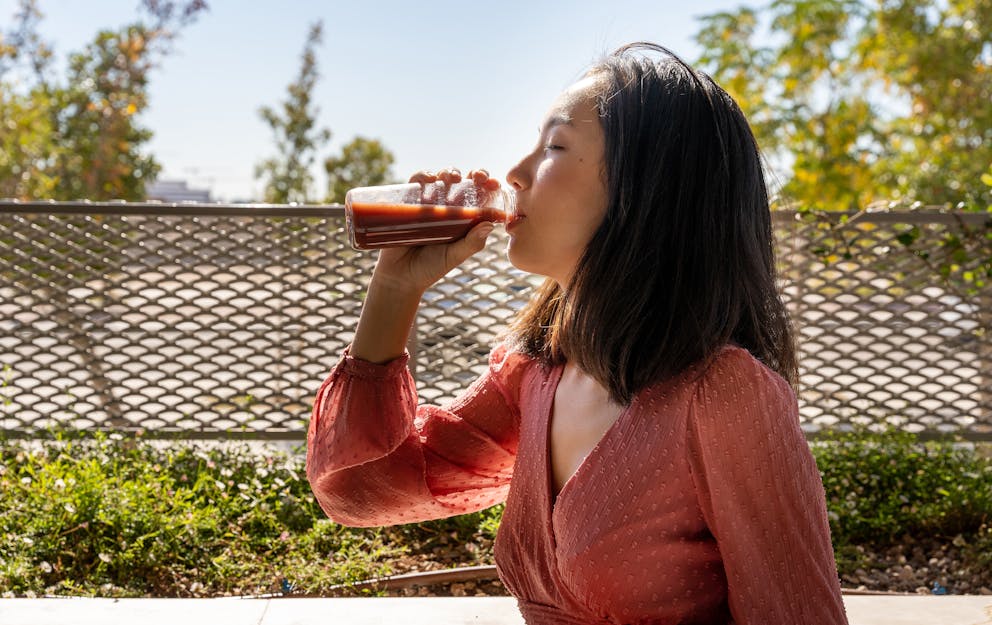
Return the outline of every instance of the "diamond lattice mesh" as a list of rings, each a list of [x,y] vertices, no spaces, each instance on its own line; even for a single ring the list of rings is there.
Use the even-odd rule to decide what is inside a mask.
[[[83,215],[0,211],[0,367],[1,430],[29,436],[51,428],[142,430],[151,435],[302,438],[313,394],[352,336],[375,255],[349,248],[340,209],[325,208],[318,216],[282,216],[278,209],[246,215],[223,215],[204,204],[201,215],[134,215],[105,210]],[[926,432],[957,431],[971,438],[992,438],[992,356],[989,336],[990,288],[974,293],[935,272],[945,251],[935,244],[955,222],[916,214],[871,215],[836,228],[781,212],[776,215],[781,284],[798,330],[802,369],[799,393],[804,429],[809,432],[864,422],[887,422]],[[488,247],[427,292],[417,318],[414,367],[421,401],[440,403],[452,398],[484,370],[494,338],[540,280],[514,270],[504,259],[505,235],[498,230]]]
[[[992,357],[989,330],[991,288],[987,285],[976,293],[973,282],[961,278],[968,270],[978,274],[981,254],[989,255],[985,233],[992,232],[979,215],[971,215],[973,237],[959,237],[963,247],[941,244],[947,234],[957,232],[960,224],[949,215],[906,213],[864,214],[843,225],[840,216],[830,217],[834,224],[782,214],[777,215],[781,282],[798,334],[801,363],[800,404],[806,432],[855,424],[890,424],[925,433],[958,432],[973,438],[989,438],[992,433]],[[962,264],[945,280],[940,267]]]

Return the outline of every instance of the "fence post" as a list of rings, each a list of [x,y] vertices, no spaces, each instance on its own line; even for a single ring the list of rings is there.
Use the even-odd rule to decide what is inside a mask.
[[[979,324],[978,349],[977,348],[979,362],[978,377],[978,396],[980,419],[982,424],[978,429],[992,435],[992,285],[986,284],[980,291],[977,297],[978,301],[978,320]]]

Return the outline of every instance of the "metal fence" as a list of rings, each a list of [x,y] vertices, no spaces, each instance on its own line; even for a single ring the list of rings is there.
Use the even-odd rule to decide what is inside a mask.
[[[340,206],[81,203],[0,203],[0,431],[9,436],[38,436],[50,430],[142,430],[147,436],[302,439],[314,391],[352,337],[375,256],[349,248]],[[992,354],[989,327],[991,289],[956,279],[970,267],[954,266],[949,279],[941,275],[942,254],[973,259],[954,247],[935,243],[963,226],[988,232],[987,215],[920,212],[864,214],[836,226],[788,212],[775,213],[782,286],[799,333],[802,369],[799,393],[804,430],[811,435],[824,428],[846,428],[855,423],[890,423],[928,435],[952,431],[974,440],[992,439]],[[426,293],[416,324],[413,362],[421,400],[437,403],[449,399],[484,370],[491,342],[539,281],[510,267],[502,254],[504,236],[499,230],[489,246]]]

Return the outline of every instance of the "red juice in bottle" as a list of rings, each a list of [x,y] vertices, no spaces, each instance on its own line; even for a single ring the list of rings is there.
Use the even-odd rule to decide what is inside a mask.
[[[347,226],[351,243],[355,249],[366,250],[388,247],[430,245],[448,243],[463,237],[473,227],[482,221],[504,223],[507,219],[507,213],[512,210],[513,198],[509,191],[500,189],[495,191],[479,189],[469,180],[446,188],[439,183],[430,185],[410,184],[360,188],[349,191],[345,200]]]

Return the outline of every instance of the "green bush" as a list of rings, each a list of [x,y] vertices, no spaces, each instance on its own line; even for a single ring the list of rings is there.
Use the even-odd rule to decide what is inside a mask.
[[[342,593],[339,585],[388,574],[412,563],[411,555],[449,566],[492,562],[492,543],[501,518],[502,506],[441,520],[380,529],[349,529],[327,520],[315,502],[305,477],[302,455],[255,451],[245,444],[209,446],[98,435],[91,439],[61,439],[27,442],[0,441],[0,590],[17,595],[46,594],[116,596],[208,596],[284,592],[290,589],[307,594]],[[838,568],[849,572],[865,565],[865,545],[874,548],[898,541],[904,534],[952,538],[964,534],[972,572],[992,575],[992,461],[948,440],[921,443],[914,435],[892,430],[881,433],[862,431],[826,434],[811,445],[823,480]]]
[[[92,440],[52,440],[32,443],[0,442],[0,589],[17,594],[79,594],[109,596],[186,596],[263,593],[283,589],[282,579],[317,592],[335,585],[389,573],[389,560],[403,552],[402,547],[388,543],[381,531],[344,528],[324,519],[305,480],[301,457],[282,454],[257,454],[244,445],[206,448],[188,443],[159,444],[100,435]]]
[[[849,433],[828,433],[813,444],[813,450],[823,481],[835,548],[850,543],[890,544],[904,534],[952,537],[962,533],[977,533],[983,525],[992,521],[992,462],[975,453],[974,449],[956,443],[950,438],[922,442],[914,434],[892,429],[881,432],[859,429]]]

